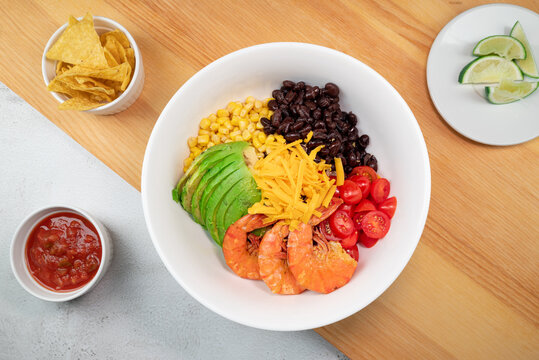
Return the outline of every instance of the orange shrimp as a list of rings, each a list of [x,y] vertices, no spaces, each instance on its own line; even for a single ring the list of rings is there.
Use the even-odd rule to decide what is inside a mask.
[[[265,215],[258,214],[254,215],[248,214],[239,219],[228,228],[225,234],[223,242],[223,252],[226,263],[237,275],[243,278],[256,280],[260,280],[259,266],[258,261],[258,240],[252,236],[248,237],[248,233],[259,228],[263,228],[269,224],[264,224]]]
[[[313,215],[309,221],[309,224],[313,226],[317,225],[326,219],[337,210],[339,206],[343,204],[344,201],[340,198],[333,197],[335,198],[332,198],[327,208],[321,207],[317,209],[321,213],[321,217],[320,218],[314,215]]]
[[[287,251],[288,255],[288,265],[290,270],[299,284],[304,287],[310,290],[322,293],[329,293],[347,284],[351,278],[357,266],[357,262],[349,255],[344,251],[339,242],[331,241],[328,242],[316,229],[313,237],[313,229],[311,225],[307,224],[300,224],[298,228],[289,234]],[[313,246],[313,239],[317,242],[317,246]]]
[[[265,234],[260,244],[259,251],[258,261],[260,273],[262,279],[273,293],[290,295],[299,294],[305,290],[302,286],[298,284],[293,275],[288,268],[287,261],[286,244],[285,239],[289,233],[289,227],[283,223],[278,223]]]

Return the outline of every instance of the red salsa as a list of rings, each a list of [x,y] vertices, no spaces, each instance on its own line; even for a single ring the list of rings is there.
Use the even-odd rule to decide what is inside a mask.
[[[81,287],[90,281],[95,275],[100,265],[102,254],[101,243],[96,229],[87,219],[77,214],[69,212],[59,212],[42,219],[33,229],[26,244],[26,255],[28,268],[33,277],[43,286],[55,291],[62,291],[71,290]]]

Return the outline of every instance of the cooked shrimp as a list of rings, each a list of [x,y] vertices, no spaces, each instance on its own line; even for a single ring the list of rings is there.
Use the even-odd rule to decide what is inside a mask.
[[[226,263],[238,276],[249,279],[260,280],[258,260],[259,244],[258,237],[254,236],[248,236],[248,233],[259,228],[262,228],[268,225],[263,222],[266,216],[258,214],[254,215],[248,214],[238,220],[227,229],[223,242],[223,252]]]
[[[309,221],[309,224],[313,226],[317,225],[326,219],[337,210],[339,206],[343,204],[343,200],[340,198],[332,198],[327,208],[323,207],[318,208],[317,210],[321,212],[321,214],[322,214],[320,218],[314,215],[313,215]]]
[[[260,244],[259,251],[258,260],[260,275],[263,280],[273,293],[280,294],[285,294],[289,295],[298,294],[304,291],[303,287],[299,285],[288,267],[287,262],[286,242],[285,240],[289,233],[288,225],[282,223],[278,223],[265,234]]]
[[[288,255],[288,265],[290,270],[299,284],[307,289],[322,293],[329,293],[347,284],[351,278],[358,263],[344,251],[339,242],[331,241],[328,242],[316,229],[313,235],[313,229],[311,225],[307,224],[300,224],[298,228],[289,234],[287,251]],[[316,241],[317,245],[313,247],[313,239]]]

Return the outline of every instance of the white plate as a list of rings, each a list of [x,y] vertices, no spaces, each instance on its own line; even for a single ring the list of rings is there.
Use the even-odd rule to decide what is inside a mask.
[[[299,330],[320,327],[342,319],[365,307],[387,289],[401,272],[415,249],[425,224],[430,198],[430,170],[427,150],[419,127],[409,107],[393,87],[376,72],[358,60],[337,51],[315,45],[296,43],[273,43],[255,46],[237,51],[217,60],[197,73],[182,86],[165,107],[152,132],[145,154],[142,176],[142,198],[145,217],[150,234],[158,253],[169,271],[183,288],[206,307],[227,318],[245,325],[270,330]],[[187,138],[197,133],[199,120],[234,100],[244,100],[249,94],[259,99],[267,98],[286,79],[321,85],[331,81],[340,86],[342,108],[358,114],[360,131],[370,135],[371,143],[368,150],[376,155],[379,161],[379,173],[391,180],[391,194],[398,197],[398,206],[389,234],[372,249],[361,249],[359,265],[351,281],[345,286],[330,294],[324,295],[309,291],[295,296],[273,295],[263,282],[241,279],[226,266],[221,250],[172,198],[171,191],[181,176],[183,159],[188,155]]]
[[[456,17],[445,26],[434,41],[429,54],[427,66],[427,82],[431,98],[438,111],[448,124],[461,134],[475,141],[492,145],[511,145],[521,143],[539,136],[539,91],[524,99],[511,104],[495,105],[488,103],[484,96],[484,86],[458,84],[458,76],[464,66],[476,58],[472,54],[472,50],[479,40],[491,35],[508,35],[516,21],[520,21],[528,38],[536,61],[539,62],[539,14],[518,6],[502,4],[490,4],[476,7],[464,12]],[[530,82],[538,79],[524,78]]]

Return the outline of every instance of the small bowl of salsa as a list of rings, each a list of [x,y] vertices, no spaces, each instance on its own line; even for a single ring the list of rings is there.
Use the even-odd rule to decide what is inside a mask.
[[[89,291],[101,278],[109,265],[112,254],[112,248],[109,234],[103,225],[84,210],[68,206],[52,206],[38,210],[31,214],[24,220],[15,233],[11,247],[11,264],[15,276],[24,289],[33,295],[44,300],[59,302],[71,300]]]

